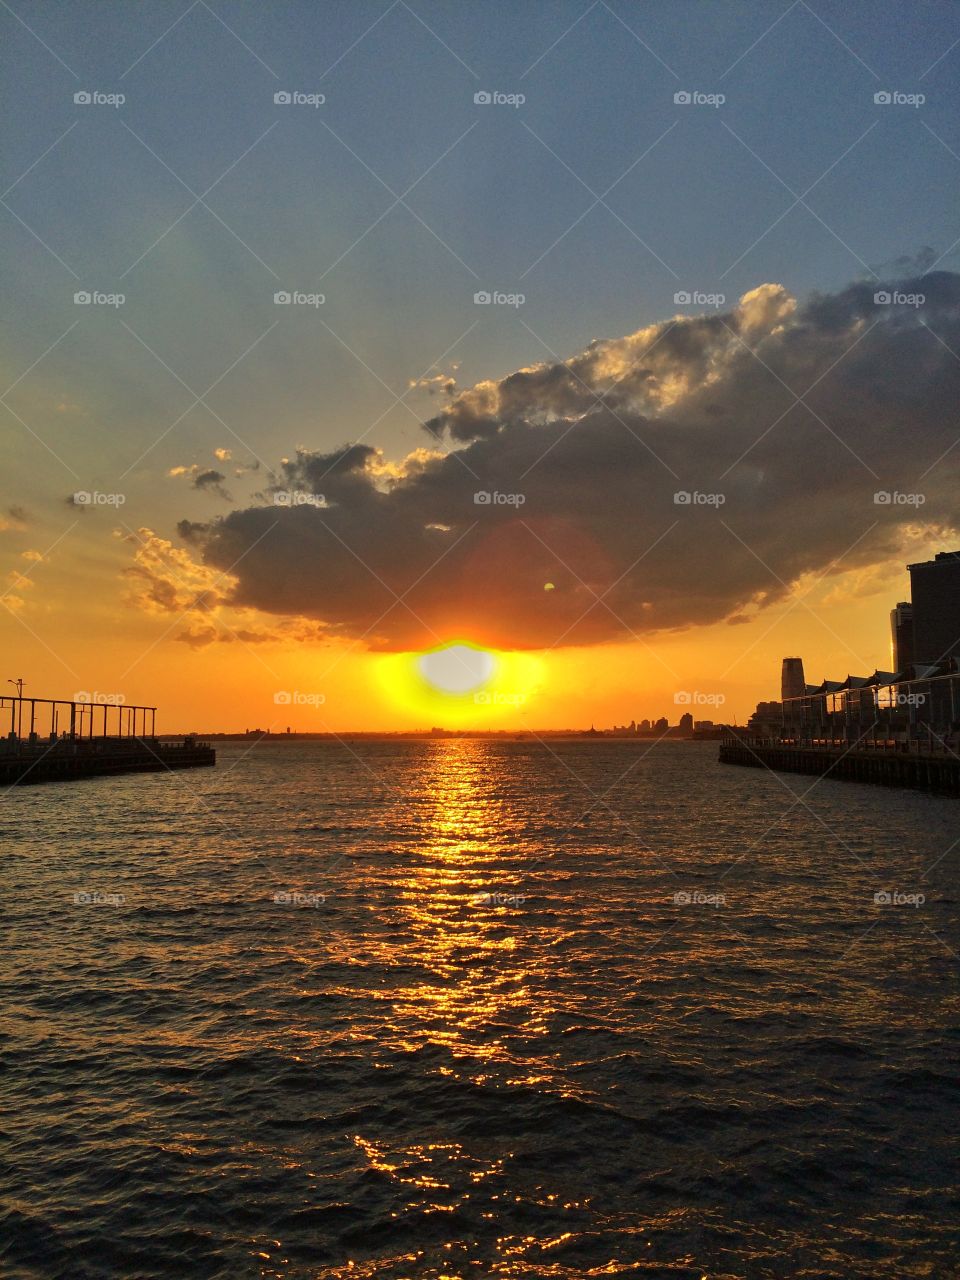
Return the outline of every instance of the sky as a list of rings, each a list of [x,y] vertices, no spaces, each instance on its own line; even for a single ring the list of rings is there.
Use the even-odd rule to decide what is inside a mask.
[[[18,3],[0,7],[6,140],[0,209],[4,295],[0,497],[0,681],[21,676],[34,696],[100,695],[159,705],[162,730],[272,728],[331,731],[460,725],[561,728],[678,714],[741,720],[778,690],[780,657],[800,653],[811,681],[889,667],[889,608],[909,593],[905,564],[955,546],[960,384],[959,9],[940,3],[406,3]],[[423,698],[417,655],[454,643],[494,650],[500,676],[485,701]]]

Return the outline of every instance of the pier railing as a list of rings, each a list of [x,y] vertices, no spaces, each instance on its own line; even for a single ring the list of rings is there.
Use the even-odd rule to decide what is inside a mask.
[[[120,695],[91,694],[71,700],[34,698],[17,695],[0,695],[0,726],[8,725],[5,736],[7,742],[48,742],[62,739],[73,740],[154,738],[156,733],[156,706],[128,704]]]
[[[840,735],[818,734],[802,734],[786,729],[778,735],[761,735],[729,729],[721,740],[726,743],[769,748],[784,747],[807,750],[847,752],[852,751],[866,751],[883,754],[898,754],[953,757],[960,761],[960,736],[949,728],[939,733],[929,726],[926,732],[911,734],[886,734],[881,731]]]

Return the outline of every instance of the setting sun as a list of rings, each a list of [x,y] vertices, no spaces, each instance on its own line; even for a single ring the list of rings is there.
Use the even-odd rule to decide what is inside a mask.
[[[429,718],[435,723],[460,725],[488,719],[528,706],[543,682],[543,662],[532,654],[481,648],[467,641],[456,640],[419,653],[407,652],[382,657],[377,664],[377,675],[382,688],[395,707]]]

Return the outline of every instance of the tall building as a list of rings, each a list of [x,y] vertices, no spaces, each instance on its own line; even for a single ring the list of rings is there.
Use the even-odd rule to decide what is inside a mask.
[[[910,602],[899,602],[890,613],[892,669],[894,673],[901,673],[914,662],[914,636],[913,607]]]
[[[782,664],[781,689],[781,700],[803,697],[805,693],[805,682],[802,658],[796,657],[784,657]]]
[[[913,621],[913,658],[916,663],[933,664],[947,657],[960,656],[960,551],[938,553],[932,561],[907,565],[910,573]]]

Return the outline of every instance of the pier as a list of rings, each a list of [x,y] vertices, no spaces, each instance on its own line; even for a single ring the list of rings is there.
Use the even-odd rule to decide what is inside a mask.
[[[132,773],[155,772],[215,766],[216,750],[190,736],[178,741],[162,741],[156,734],[156,707],[127,704],[120,700],[92,701],[33,698],[18,696],[0,695],[0,726],[9,712],[9,732],[0,741],[0,786],[4,787]]]
[[[918,789],[945,795],[960,796],[960,757],[947,747],[938,751],[909,748],[900,742],[863,739],[853,742],[815,742],[801,743],[778,740],[756,740],[744,735],[731,733],[721,741],[719,759],[721,763],[812,775],[817,777],[902,788]]]
[[[755,716],[747,729],[726,728],[718,756],[721,763],[802,773],[820,777],[929,791],[960,797],[960,660],[952,656],[934,664],[909,664],[899,673],[878,671],[866,676],[848,675],[845,681],[825,681],[819,686],[802,686],[802,668],[797,692],[774,706],[779,724],[767,716]]]

